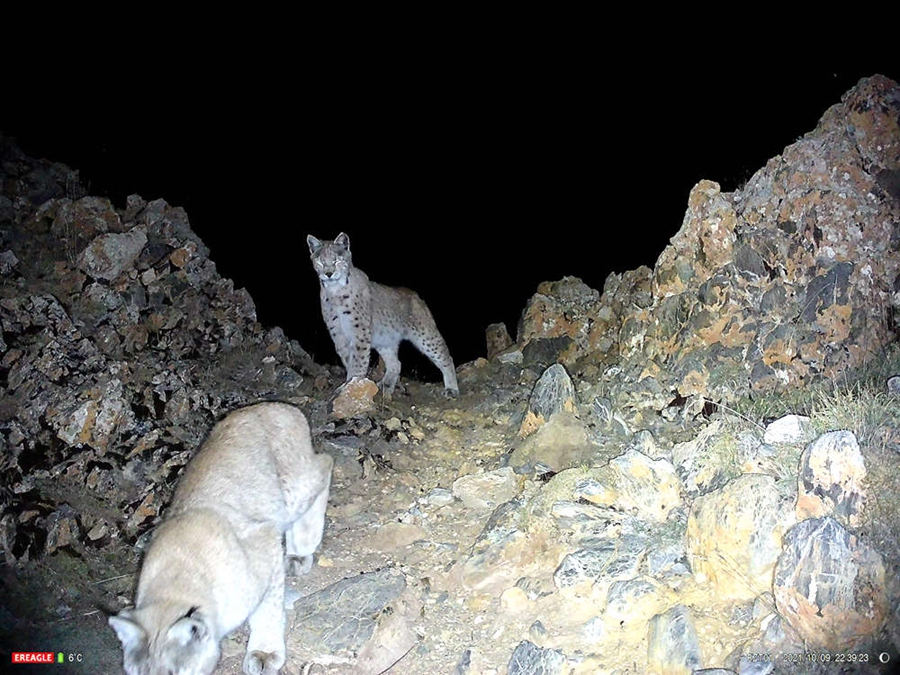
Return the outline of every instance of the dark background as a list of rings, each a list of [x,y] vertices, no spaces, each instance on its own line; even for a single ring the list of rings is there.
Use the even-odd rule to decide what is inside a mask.
[[[318,288],[304,237],[334,238],[340,230],[349,233],[355,263],[375,281],[414,288],[429,304],[458,364],[484,355],[484,330],[491,322],[504,321],[513,337],[520,313],[540,282],[573,274],[600,291],[609,273],[652,264],[681,225],[690,188],[706,177],[733,191],[787,145],[815,127],[821,115],[861,78],[878,72],[900,78],[895,62],[841,69],[803,66],[709,68],[704,62],[660,64],[649,70],[595,60],[577,46],[550,54],[495,53],[490,59],[461,58],[459,50],[426,58],[396,48],[389,54],[358,55],[350,68],[324,68],[328,55],[260,79],[256,70],[202,65],[162,76],[150,71],[80,78],[61,95],[52,82],[31,81],[27,97],[7,84],[5,102],[0,108],[0,132],[17,138],[26,154],[61,161],[79,170],[90,194],[106,195],[120,208],[130,193],[184,207],[221,273],[249,290],[264,326],[280,326],[321,362],[338,363],[318,309]],[[418,362],[410,347],[400,357],[426,380],[439,380],[437,370]]]

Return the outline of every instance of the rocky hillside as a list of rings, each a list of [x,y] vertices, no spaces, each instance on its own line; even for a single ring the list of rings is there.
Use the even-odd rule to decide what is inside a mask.
[[[336,457],[324,541],[311,574],[291,580],[288,672],[434,674],[689,673],[709,667],[720,673],[883,673],[900,660],[900,507],[893,486],[900,464],[900,393],[895,319],[900,293],[900,86],[877,75],[861,82],[825,113],[817,128],[786,149],[732,194],[705,180],[692,190],[683,225],[654,266],[609,276],[601,293],[572,277],[542,284],[524,309],[514,342],[502,324],[488,329],[486,358],[459,367],[461,398],[447,402],[435,386],[404,379],[405,391],[384,402],[367,380],[337,392],[344,373],[314,363],[294,337],[259,325],[251,297],[220,276],[182,208],[132,195],[123,206],[86,194],[72,168],[24,156],[10,139],[0,138],[0,550],[0,642],[5,650],[51,650],[73,655],[66,672],[119,672],[122,654],[104,615],[130,603],[141,551],[186,464],[214,420],[235,407],[262,399],[292,400],[310,417],[317,448]],[[219,673],[238,673],[246,634],[228,637]]]

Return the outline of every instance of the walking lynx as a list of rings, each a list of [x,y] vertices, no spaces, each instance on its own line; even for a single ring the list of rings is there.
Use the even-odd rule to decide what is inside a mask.
[[[308,423],[300,410],[289,404],[269,402],[241,408],[217,423],[185,471],[163,522],[157,527],[141,568],[134,607],[108,619],[124,646],[124,671],[129,675],[211,675],[220,657],[220,640],[248,620],[250,632],[242,671],[249,675],[275,675],[286,660],[284,598],[286,563],[299,573],[310,570],[313,553],[321,541],[333,462],[331,456],[313,453]]]
[[[307,239],[314,268],[319,278],[322,314],[339,356],[346,370],[346,381],[367,375],[371,349],[375,349],[385,362],[385,374],[381,383],[384,394],[389,396],[398,382],[401,366],[398,356],[399,342],[408,340],[440,369],[443,375],[445,396],[457,397],[459,392],[455,368],[446,343],[437,328],[431,313],[419,296],[409,289],[389,287],[370,281],[367,275],[352,264],[349,237],[341,232],[334,241],[322,241],[310,235]]]

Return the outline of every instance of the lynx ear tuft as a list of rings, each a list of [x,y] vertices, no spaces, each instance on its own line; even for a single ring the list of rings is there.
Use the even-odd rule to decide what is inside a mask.
[[[147,635],[143,627],[133,620],[129,612],[125,610],[118,615],[110,616],[108,620],[109,625],[114,629],[126,652],[146,644],[147,640]]]

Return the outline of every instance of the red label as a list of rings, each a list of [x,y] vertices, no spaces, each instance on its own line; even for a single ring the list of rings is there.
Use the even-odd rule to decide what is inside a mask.
[[[25,664],[29,663],[34,664],[53,664],[55,661],[55,655],[51,652],[12,652],[12,663],[17,664]]]

